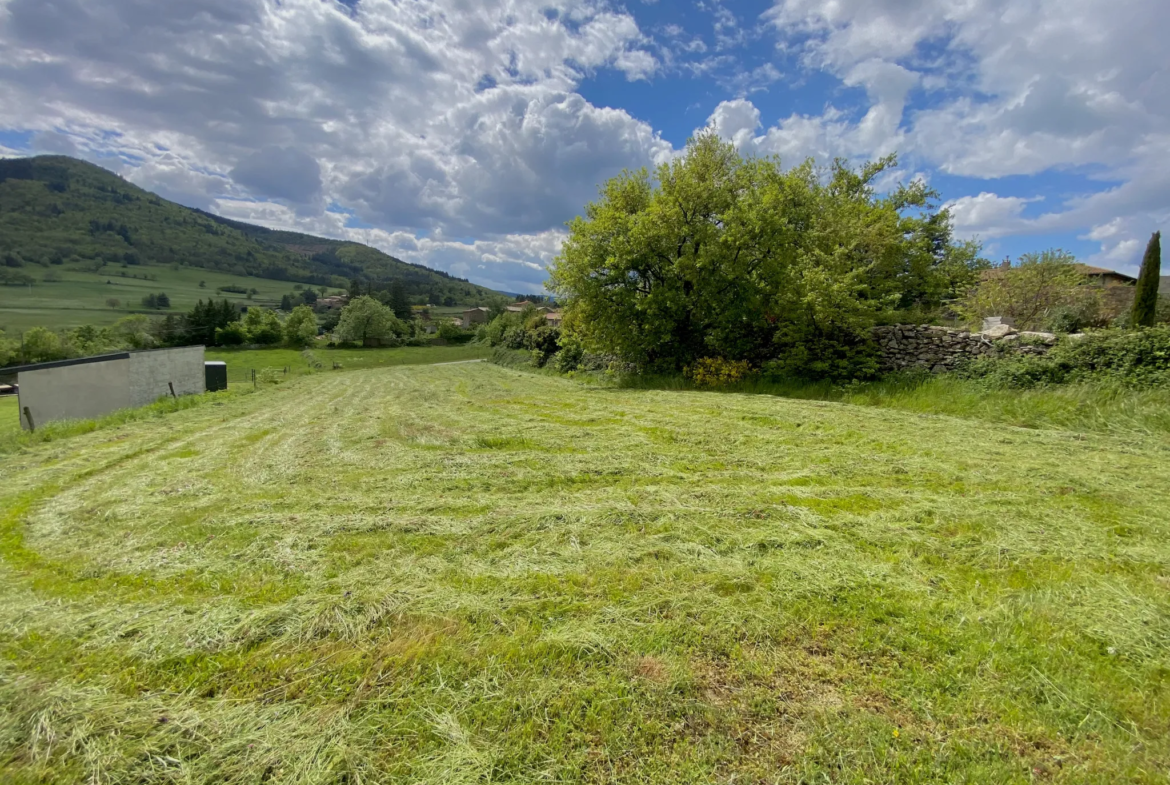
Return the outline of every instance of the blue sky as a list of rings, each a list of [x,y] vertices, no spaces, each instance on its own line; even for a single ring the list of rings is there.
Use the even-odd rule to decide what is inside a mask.
[[[893,179],[924,178],[941,194],[962,237],[978,237],[995,260],[1058,245],[1095,264],[1134,272],[1147,237],[1170,219],[1170,67],[1158,30],[1170,29],[1170,5],[1146,0],[754,0],[750,2],[559,0],[188,0],[182,4],[132,0],[0,0],[0,155],[63,153],[91,159],[168,198],[241,220],[367,242],[403,258],[511,291],[539,292],[570,220],[596,192],[597,184],[625,167],[652,166],[676,156],[696,129],[712,128],[748,155],[777,154],[785,164],[842,157],[858,162],[897,151],[902,165]]]

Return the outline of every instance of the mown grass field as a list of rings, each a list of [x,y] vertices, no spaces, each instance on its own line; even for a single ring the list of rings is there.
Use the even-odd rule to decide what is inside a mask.
[[[7,455],[0,499],[0,776],[3,782],[835,782],[1164,782],[1170,759],[1170,443],[1161,437],[1038,430],[869,407],[720,393],[590,388],[571,381],[478,364],[320,373]]]
[[[0,397],[0,440],[12,433],[20,430],[18,402],[18,397],[14,395]]]

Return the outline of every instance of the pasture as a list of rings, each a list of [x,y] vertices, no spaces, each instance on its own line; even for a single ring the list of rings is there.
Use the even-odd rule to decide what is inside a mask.
[[[427,364],[483,359],[491,355],[491,349],[482,345],[466,345],[383,348],[341,348],[313,347],[307,356],[302,350],[277,348],[271,349],[252,349],[208,348],[205,352],[206,361],[226,361],[231,381],[239,379],[251,369],[261,370],[288,368],[291,374],[298,375],[314,371],[310,361],[320,362],[322,370],[331,371],[336,363],[340,370],[351,370],[389,367],[398,365]]]
[[[47,268],[29,265],[23,271],[37,277],[38,282],[32,286],[0,286],[0,328],[13,337],[37,325],[55,330],[87,325],[107,326],[132,313],[143,313],[153,316],[186,313],[201,299],[227,299],[251,305],[277,307],[283,294],[292,293],[295,283],[235,275],[194,267],[153,265],[127,266],[109,265],[98,273],[75,266],[54,266]],[[141,304],[143,296],[165,292],[171,300],[170,310],[145,309]],[[217,293],[216,287],[233,286],[259,291],[250,302],[243,294]],[[42,282],[44,275],[53,275],[61,280]],[[106,302],[111,299],[119,300],[118,307],[111,308]]]
[[[400,367],[308,375],[250,392],[206,396],[181,410],[110,426],[5,456],[0,511],[0,779],[6,782],[379,782],[898,783],[1164,782],[1170,748],[1170,446],[1162,436],[1044,430],[841,403],[683,390],[603,389],[486,364]]]

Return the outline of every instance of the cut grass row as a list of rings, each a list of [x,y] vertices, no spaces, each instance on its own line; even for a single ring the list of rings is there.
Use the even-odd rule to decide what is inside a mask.
[[[1038,431],[881,409],[753,395],[597,388],[478,363],[319,374],[35,448],[8,460],[0,498],[0,774],[3,781],[368,782],[1161,782],[1170,760],[1170,523],[1170,471],[1161,439]]]
[[[280,370],[288,368],[290,376],[405,365],[459,362],[481,359],[490,352],[480,347],[464,345],[370,349],[315,349],[312,354],[322,366],[319,370],[310,365],[301,351],[289,349],[244,350],[207,350],[205,359],[225,361],[228,366],[230,391],[248,391],[253,389],[252,370],[256,371],[262,385],[266,380],[282,382],[288,379]],[[34,433],[21,432],[17,397],[0,397],[0,456],[31,445],[60,440],[99,429],[146,418],[162,417],[172,412],[201,404],[202,397],[181,398],[177,401],[163,400],[151,406],[118,412],[97,420],[55,422],[40,428]]]

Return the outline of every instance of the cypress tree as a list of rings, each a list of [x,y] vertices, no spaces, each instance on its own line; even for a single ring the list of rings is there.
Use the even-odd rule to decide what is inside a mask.
[[[1131,320],[1134,327],[1153,326],[1155,322],[1157,300],[1160,277],[1160,232],[1155,232],[1149,242],[1144,257],[1136,288]]]

